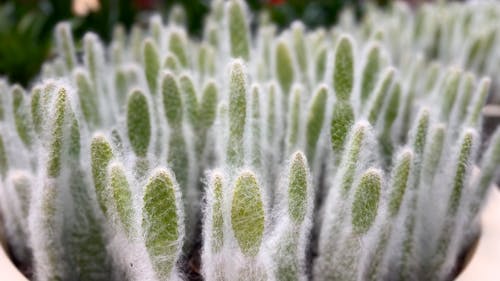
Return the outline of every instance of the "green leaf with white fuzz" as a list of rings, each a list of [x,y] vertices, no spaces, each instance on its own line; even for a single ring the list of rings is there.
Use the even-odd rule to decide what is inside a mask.
[[[359,235],[367,232],[373,224],[377,215],[382,183],[382,175],[380,171],[375,169],[369,169],[361,176],[360,181],[354,195],[354,199],[352,207],[352,226],[355,233]]]
[[[184,73],[180,78],[180,87],[182,91],[182,96],[183,94],[188,119],[193,127],[197,128],[196,127],[199,123],[200,118],[198,112],[199,104],[197,94],[192,77]]]
[[[331,143],[333,151],[338,154],[342,153],[343,147],[348,134],[351,127],[354,122],[355,117],[353,108],[349,102],[341,101],[337,101],[334,105],[332,114],[332,118],[330,128]]]
[[[33,127],[36,134],[40,135],[42,131],[42,124],[44,117],[43,115],[46,114],[42,108],[41,101],[42,92],[42,88],[40,87],[36,87],[32,89],[31,102],[31,114],[33,123]]]
[[[107,179],[106,181],[108,166],[110,162],[113,157],[113,151],[111,146],[107,139],[102,135],[95,135],[92,140],[90,149],[91,153],[91,164],[92,174],[94,182],[94,186],[97,197],[98,202],[101,209],[104,214],[108,213],[107,212],[107,208],[108,202],[107,203],[106,185]]]
[[[301,110],[303,90],[301,87],[294,87],[292,90],[292,96],[290,102],[289,130],[288,137],[288,151],[294,149],[297,145],[299,139],[301,123]]]
[[[265,217],[265,213],[263,204],[261,188],[257,180],[256,175],[249,171],[245,171],[240,173],[235,182],[233,192],[231,207],[231,224],[235,237],[242,252],[245,256],[252,257],[256,256],[260,249],[264,233]]]
[[[224,238],[224,213],[223,208],[224,198],[223,189],[224,179],[222,174],[217,173],[213,175],[209,188],[210,187],[211,196],[209,202],[209,206],[211,214],[211,234],[210,232],[212,251],[215,253],[219,252],[223,246]]]
[[[148,151],[151,137],[151,128],[149,108],[146,96],[139,90],[135,90],[128,96],[127,109],[127,130],[129,139],[133,150],[138,157],[145,157]]]
[[[365,64],[363,68],[361,82],[361,101],[362,105],[366,104],[369,99],[370,95],[374,92],[379,73],[381,67],[380,48],[378,45],[373,45],[368,51]]]
[[[394,146],[392,138],[392,129],[393,125],[397,118],[398,114],[401,97],[401,86],[399,82],[396,82],[391,92],[386,105],[383,117],[383,129],[381,134],[379,137],[383,155],[387,163],[390,163],[391,155],[393,154],[393,150]]]
[[[308,68],[308,59],[307,52],[304,35],[304,25],[300,22],[294,22],[291,27],[293,35],[293,44],[295,52],[295,56],[299,66],[303,73],[305,73]]]
[[[68,23],[59,23],[56,27],[56,39],[59,52],[63,56],[66,69],[70,71],[74,68],[76,64],[75,51],[71,28]]]
[[[182,124],[183,116],[183,109],[181,96],[179,88],[176,80],[173,74],[169,72],[165,72],[163,76],[162,83],[162,88],[163,104],[166,117],[168,123],[170,127],[176,128],[180,128]]]
[[[306,156],[299,151],[292,156],[292,160],[290,165],[289,176],[288,199],[288,212],[294,223],[298,224],[302,223],[305,217],[307,209],[307,199],[308,189],[312,188],[308,184],[308,178],[309,170],[307,162]]]
[[[327,65],[326,64],[328,52],[327,53],[327,48],[324,46],[322,46],[317,53],[315,59],[315,72],[316,82],[319,82],[324,80]]]
[[[134,212],[132,198],[132,194],[129,182],[126,175],[124,167],[118,163],[113,164],[109,165],[107,183],[108,181],[110,192],[111,198],[117,213],[120,222],[125,231],[129,237],[133,234],[134,221],[133,220]]]
[[[419,160],[422,156],[424,151],[430,120],[430,113],[428,108],[423,108],[418,115],[415,126],[411,132],[411,143],[413,150],[418,158]]]
[[[277,86],[274,82],[269,85],[267,96],[268,96],[267,103],[267,118],[266,116],[267,133],[266,137],[268,141],[268,143],[273,144],[275,139],[277,122],[277,101],[278,97],[277,90],[278,92]]]
[[[327,87],[323,84],[316,92],[311,102],[307,118],[306,129],[306,154],[311,161],[314,157],[316,150],[316,146],[323,127],[325,115],[327,96]]]
[[[451,70],[446,79],[446,83],[444,87],[442,107],[441,110],[441,117],[445,122],[449,119],[451,112],[455,104],[457,97],[459,89],[459,83],[462,76],[461,72],[457,70]]]
[[[169,51],[176,56],[176,57],[180,63],[181,66],[185,68],[188,66],[188,56],[186,52],[187,48],[186,36],[182,31],[181,33],[181,29],[174,29],[171,33],[169,39]]]
[[[54,111],[52,119],[51,138],[49,152],[49,156],[47,166],[47,176],[50,178],[54,178],[58,177],[61,171],[61,160],[63,148],[63,140],[64,126],[66,121],[67,115],[68,100],[67,93],[65,88],[62,88],[58,91],[53,110]]]
[[[80,104],[83,115],[86,121],[94,127],[98,125],[100,121],[98,102],[98,98],[93,86],[90,81],[85,72],[77,72],[75,75],[76,84],[78,89],[78,95],[80,100]]]
[[[408,149],[401,151],[396,160],[391,179],[390,187],[389,206],[389,215],[394,218],[399,212],[404,196],[409,184],[409,182],[413,160],[413,152]]]
[[[159,75],[160,67],[160,58],[158,48],[152,39],[148,39],[144,41],[142,49],[142,56],[143,62],[144,72],[148,85],[151,95],[155,96],[157,92],[158,86]]]
[[[294,70],[291,52],[284,40],[280,40],[276,47],[276,76],[280,84],[283,93],[286,98],[289,93],[291,87],[294,80]]]
[[[0,174],[2,177],[2,179],[5,179],[7,172],[9,168],[8,161],[8,157],[6,152],[6,148],[3,139],[3,137],[0,133]]]
[[[226,5],[226,14],[228,29],[229,36],[231,57],[236,58],[241,58],[245,60],[248,60],[250,56],[250,33],[246,15],[245,14],[244,6],[244,2],[240,0],[230,0]]]
[[[201,102],[198,110],[200,119],[199,122],[201,127],[205,130],[209,128],[213,125],[215,121],[218,101],[218,91],[216,82],[210,79],[207,84],[203,87]]]
[[[178,60],[173,53],[168,53],[165,58],[163,62],[163,68],[164,68],[177,74],[180,68],[180,64]]]
[[[162,38],[163,32],[163,27],[162,18],[158,15],[153,15],[149,20],[149,28],[151,32],[151,34],[155,42],[158,46],[162,46],[163,36]]]
[[[352,39],[346,36],[342,36],[336,46],[335,55],[333,75],[333,87],[336,96],[338,100],[347,101],[349,100],[353,89],[354,81],[354,61],[353,46]]]
[[[421,183],[424,186],[432,186],[433,181],[439,167],[438,167],[444,148],[446,129],[445,125],[441,124],[437,124],[431,128],[430,135],[429,143],[426,148],[424,152],[422,163],[421,179]]]
[[[262,124],[261,120],[262,116],[261,109],[261,89],[257,85],[253,85],[251,91],[251,159],[252,159],[251,163],[255,168],[260,168],[262,163]]]
[[[395,74],[395,69],[391,67],[391,68],[386,69],[380,79],[370,103],[368,113],[368,119],[371,124],[376,124],[380,112],[380,108],[382,108],[384,99],[388,94],[394,78]]]
[[[448,213],[451,215],[455,215],[459,207],[461,200],[463,191],[466,185],[467,176],[471,173],[471,166],[474,160],[475,154],[475,150],[478,144],[478,139],[477,134],[474,129],[470,129],[465,132],[461,139],[458,157],[455,161],[455,171],[452,186],[453,188],[451,192],[448,204]]]
[[[486,101],[489,94],[491,82],[490,78],[483,78],[480,82],[477,88],[477,92],[475,94],[476,98],[473,101],[469,109],[468,113],[467,122],[466,122],[469,126],[473,126],[475,127],[479,126],[479,122],[481,117],[482,109]]]
[[[14,116],[15,126],[19,137],[26,147],[30,147],[32,143],[32,128],[30,112],[27,101],[27,96],[24,90],[20,86],[16,85],[11,90],[12,99],[13,103],[12,108]]]
[[[178,195],[179,188],[173,176],[168,170],[162,169],[157,169],[150,177],[143,191],[142,226],[144,233],[145,245],[154,268],[157,278],[162,279],[170,278],[173,269],[179,257],[180,252],[182,248],[183,232],[183,212],[181,208],[180,199]]]
[[[244,150],[244,140],[243,140],[246,117],[247,97],[246,81],[242,61],[235,60],[231,64],[230,77],[229,100],[228,116],[229,120],[229,137],[227,147],[227,160],[230,165],[236,166],[240,166],[243,164]]]
[[[103,48],[99,41],[99,40],[96,34],[89,32],[83,37],[84,53],[84,59],[85,65],[89,73],[89,75],[94,86],[97,90],[97,86],[99,83],[101,72],[102,72],[100,68],[104,65],[105,58],[104,60]]]
[[[458,106],[457,114],[458,122],[463,122],[467,114],[467,111],[473,95],[475,84],[476,86],[475,76],[471,73],[466,73],[465,76],[465,80],[461,82],[463,83],[461,85],[460,102]]]
[[[357,123],[351,127],[350,138],[342,156],[342,160],[340,164],[345,170],[343,171],[341,183],[341,191],[343,196],[347,196],[348,193],[351,188],[355,178],[356,166],[360,158],[365,142],[367,142],[369,133],[368,131],[371,127],[367,124],[363,123]]]
[[[497,128],[490,140],[490,144],[487,150],[484,152],[480,167],[481,173],[479,177],[476,181],[476,185],[477,187],[474,193],[474,197],[471,201],[470,208],[471,213],[470,217],[474,218],[480,210],[480,207],[487,197],[488,191],[494,178],[500,167],[500,128]]]
[[[58,202],[58,187],[53,180],[48,179],[43,184],[40,201],[38,205],[39,210],[38,225],[32,225],[31,228],[35,228],[39,231],[37,237],[33,241],[33,255],[35,260],[40,261],[34,264],[34,269],[39,279],[43,280],[64,280],[68,277],[67,272],[64,254],[62,249],[61,236],[61,226],[59,221],[58,214],[61,211]]]

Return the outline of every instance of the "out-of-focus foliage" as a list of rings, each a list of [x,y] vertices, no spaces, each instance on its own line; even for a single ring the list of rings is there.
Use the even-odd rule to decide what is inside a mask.
[[[7,76],[11,81],[26,85],[31,81],[35,74],[39,72],[42,61],[51,55],[50,50],[54,25],[59,21],[68,20],[72,22],[76,39],[80,38],[84,31],[93,31],[106,41],[110,39],[114,24],[121,23],[128,29],[134,23],[141,23],[150,13],[158,13],[166,16],[174,5],[179,4],[183,7],[186,13],[186,25],[190,33],[199,36],[203,30],[203,20],[209,9],[211,0],[176,0],[172,1],[148,0],[119,1],[115,0],[98,0],[99,6],[98,11],[91,11],[85,16],[76,16],[71,6],[75,0],[30,0],[14,1],[10,0],[0,5],[0,76]],[[347,5],[354,7],[356,11],[360,12],[361,8],[358,1],[350,0],[247,0],[248,5],[255,14],[266,10],[270,20],[282,27],[289,25],[294,19],[300,19],[309,27],[329,26],[335,22],[341,9]]]
[[[97,12],[78,17],[74,15],[72,8],[72,0],[24,0],[22,1],[8,1],[0,5],[0,76],[6,75],[11,81],[27,84],[39,70],[42,62],[49,56],[53,29],[56,23],[63,20],[71,21],[77,37],[87,30],[91,30],[99,34],[102,38],[109,39],[113,27],[118,21],[129,27],[135,18],[136,11],[139,6],[135,4],[136,1],[118,1],[108,0],[100,1],[100,8]]]

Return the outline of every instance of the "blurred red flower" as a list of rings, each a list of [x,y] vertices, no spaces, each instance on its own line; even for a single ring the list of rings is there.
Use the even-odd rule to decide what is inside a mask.
[[[280,5],[285,3],[287,1],[285,0],[268,0],[268,3],[272,5]]]

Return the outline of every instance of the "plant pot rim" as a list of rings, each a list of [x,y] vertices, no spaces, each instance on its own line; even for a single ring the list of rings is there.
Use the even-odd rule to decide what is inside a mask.
[[[9,257],[6,250],[6,242],[5,233],[1,216],[0,217],[0,280],[19,281],[28,281],[28,279],[22,274]],[[464,275],[471,275],[471,272],[477,272],[478,270],[474,268],[477,263],[478,251],[483,238],[484,231],[481,231],[477,241],[473,243],[466,255],[463,268],[456,278],[456,281],[461,281],[476,280],[478,279],[473,279],[463,278]],[[493,205],[492,201],[500,201],[500,192],[497,186],[493,185],[491,193],[489,197],[489,203],[485,209],[487,210],[489,205]],[[488,211],[483,211],[481,223],[482,230],[487,229],[483,226],[484,221],[483,218],[486,212]]]
[[[6,250],[6,243],[5,232],[3,224],[3,220],[0,213],[0,280],[19,281],[29,281],[19,270],[14,264],[8,255]]]

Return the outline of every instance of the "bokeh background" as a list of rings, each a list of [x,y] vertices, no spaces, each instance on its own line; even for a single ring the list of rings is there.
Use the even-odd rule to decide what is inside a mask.
[[[166,16],[174,5],[179,5],[183,7],[186,13],[186,24],[192,36],[199,36],[202,30],[203,20],[210,7],[210,0],[179,0],[175,1],[147,0],[16,0],[6,1],[0,0],[0,76],[5,76],[12,82],[27,86],[39,71],[42,63],[45,59],[51,56],[51,44],[53,37],[53,29],[56,23],[63,20],[72,22],[75,38],[81,38],[84,32],[89,30],[97,33],[106,41],[110,39],[113,28],[117,23],[121,23],[128,29],[135,23],[142,23],[151,13],[158,13]],[[255,12],[266,11],[272,20],[280,26],[285,26],[295,19],[300,19],[310,27],[323,26],[330,26],[335,23],[341,10],[346,7],[352,7],[360,17],[363,11],[363,0],[246,0],[250,8]],[[389,0],[374,1],[379,5],[387,7]]]

